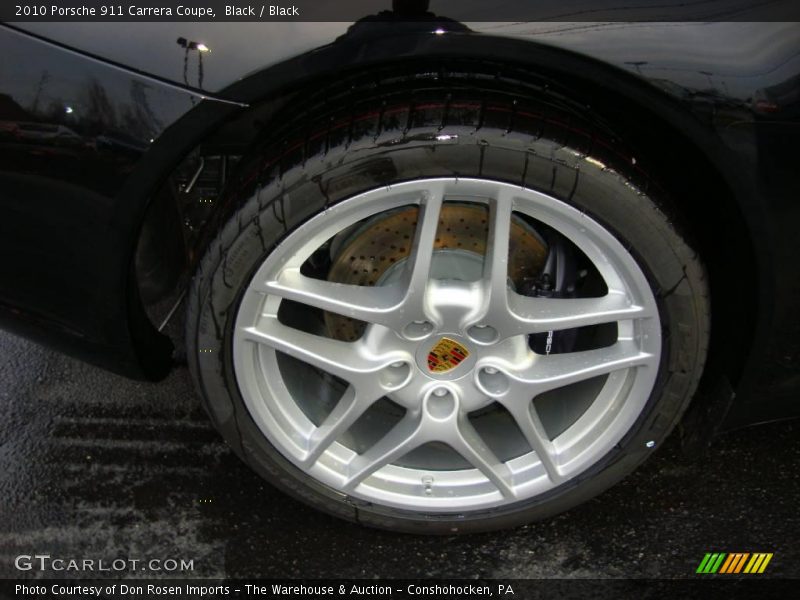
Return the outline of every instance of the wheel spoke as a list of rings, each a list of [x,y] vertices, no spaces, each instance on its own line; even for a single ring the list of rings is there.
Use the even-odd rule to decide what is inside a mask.
[[[524,395],[524,389],[521,397],[526,398],[525,402],[505,403],[505,406],[514,419],[529,445],[536,453],[551,481],[559,484],[563,479],[558,470],[555,455],[555,450],[537,413],[532,405],[532,400]]]
[[[620,340],[611,346],[592,350],[550,355],[546,356],[538,355],[529,367],[518,371],[510,370],[509,374],[518,381],[529,386],[534,395],[623,369],[650,365],[654,359],[653,355],[640,351],[638,345],[633,340]]]
[[[365,353],[359,352],[359,342],[344,342],[315,335],[281,324],[275,316],[262,318],[257,327],[246,327],[241,329],[243,336],[250,341],[268,346],[356,385],[373,380],[375,372],[395,361],[405,359],[405,355],[397,351],[369,358]]]
[[[421,437],[422,421],[420,416],[407,413],[388,433],[364,453],[354,458],[348,468],[348,477],[344,487],[347,491],[352,491],[367,477],[385,465],[401,457],[426,441]]]
[[[365,322],[392,326],[397,324],[396,310],[400,307],[402,300],[402,291],[396,286],[379,286],[375,287],[351,285],[314,279],[301,274],[298,267],[284,269],[276,280],[253,286],[256,291],[277,296]]]
[[[552,330],[561,330],[612,322],[627,319],[636,319],[652,316],[651,312],[630,302],[625,293],[610,293],[600,298],[540,298],[528,297],[509,291],[509,303],[511,323],[506,335],[540,333]]]
[[[405,282],[407,295],[405,301],[407,310],[412,311],[414,319],[421,316],[424,308],[425,293],[429,279],[432,259],[444,194],[444,186],[434,186],[427,192],[420,204],[414,241],[406,265]],[[406,313],[406,317],[413,316]]]
[[[350,385],[329,415],[315,430],[308,441],[308,453],[303,462],[307,466],[313,465],[319,457],[335,440],[349,429],[364,413],[375,402],[382,396],[379,392],[368,396],[365,392],[359,393],[354,386]]]
[[[491,310],[496,314],[501,314],[507,310],[508,280],[508,262],[511,222],[513,206],[512,196],[504,191],[489,203],[489,232],[487,242],[487,250],[484,263],[484,280],[487,286],[488,302],[487,310]]]
[[[455,425],[456,431],[446,442],[466,460],[485,475],[498,489],[504,497],[512,499],[515,495],[512,480],[512,476],[508,466],[501,462],[488,447],[469,421],[467,414],[462,414]]]

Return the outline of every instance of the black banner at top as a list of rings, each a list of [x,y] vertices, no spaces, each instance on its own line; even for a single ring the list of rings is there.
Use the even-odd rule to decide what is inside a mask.
[[[800,2],[796,0],[506,0],[498,1],[476,0],[296,0],[292,2],[251,0],[10,0],[0,3],[0,20],[11,22],[151,22],[155,21],[214,22],[304,21],[309,22],[338,21],[351,22],[366,18],[374,20],[428,20],[444,18],[465,22],[558,21],[562,22],[693,21],[800,21]]]

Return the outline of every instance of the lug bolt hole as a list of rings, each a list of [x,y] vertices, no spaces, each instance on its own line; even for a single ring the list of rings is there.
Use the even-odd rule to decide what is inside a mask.
[[[388,390],[394,390],[404,385],[410,377],[411,373],[411,368],[408,363],[401,361],[397,361],[382,370],[379,376],[381,385]]]
[[[507,392],[509,387],[509,382],[507,376],[494,367],[488,366],[483,368],[479,371],[478,378],[480,385],[488,395],[499,396]]]
[[[427,398],[425,404],[425,410],[430,417],[437,420],[445,420],[455,412],[456,408],[456,399],[452,393],[445,387],[437,387]]]
[[[477,326],[470,327],[467,333],[470,338],[477,343],[482,344],[491,344],[495,342],[499,339],[499,334],[495,328],[487,325],[475,325]]]
[[[434,329],[433,324],[427,321],[415,321],[406,325],[403,331],[403,334],[407,339],[414,340],[422,339],[428,336]]]

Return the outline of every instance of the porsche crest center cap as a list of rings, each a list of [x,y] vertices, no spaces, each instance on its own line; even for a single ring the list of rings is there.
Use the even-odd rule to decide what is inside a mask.
[[[469,351],[462,345],[456,341],[446,337],[444,337],[435,344],[433,348],[429,351],[427,359],[428,368],[431,372],[438,373],[443,373],[451,370],[455,368],[469,356]]]

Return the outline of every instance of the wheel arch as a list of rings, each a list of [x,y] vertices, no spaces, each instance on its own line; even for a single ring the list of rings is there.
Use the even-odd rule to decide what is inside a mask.
[[[551,79],[602,117],[658,165],[660,175],[673,180],[672,199],[710,273],[713,323],[709,360],[699,393],[711,394],[721,377],[738,387],[746,370],[748,356],[737,348],[754,348],[764,327],[769,289],[768,248],[759,242],[765,229],[754,186],[740,160],[721,140],[717,131],[678,99],[645,80],[621,68],[579,54],[525,40],[494,37],[470,33],[432,35],[428,27],[421,32],[398,35],[343,36],[333,44],[256,72],[221,91],[219,96],[237,101],[240,105],[201,111],[203,103],[170,128],[164,144],[159,139],[154,146],[171,159],[172,168],[196,147],[219,135],[227,126],[245,121],[258,124],[263,130],[277,129],[285,115],[281,110],[295,98],[325,89],[357,73],[383,70],[416,62],[421,65],[453,59],[518,67]],[[222,203],[209,223],[222,223],[235,206]],[[722,331],[739,331],[740,346],[724,343]],[[757,273],[758,285],[745,285],[740,273]],[[168,169],[151,181],[166,179]],[[176,145],[178,141],[192,140],[191,144]],[[707,231],[716,231],[710,240]]]

